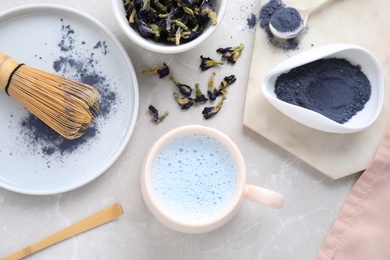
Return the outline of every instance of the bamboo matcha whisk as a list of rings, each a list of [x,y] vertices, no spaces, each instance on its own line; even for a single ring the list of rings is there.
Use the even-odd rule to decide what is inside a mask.
[[[64,137],[71,140],[82,136],[93,120],[98,115],[100,96],[96,89],[89,85],[72,80],[25,65],[0,52],[0,88],[26,108],[54,130]]]

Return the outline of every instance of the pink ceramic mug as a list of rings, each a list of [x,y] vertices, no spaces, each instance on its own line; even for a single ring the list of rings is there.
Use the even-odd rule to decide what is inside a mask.
[[[141,191],[146,204],[153,215],[161,222],[173,230],[186,233],[204,233],[218,228],[225,224],[235,215],[239,208],[243,198],[273,208],[281,208],[284,200],[283,196],[276,192],[256,186],[246,184],[246,172],[244,160],[237,146],[223,133],[212,128],[196,125],[191,125],[175,129],[165,135],[156,142],[145,159],[143,166],[141,178]]]

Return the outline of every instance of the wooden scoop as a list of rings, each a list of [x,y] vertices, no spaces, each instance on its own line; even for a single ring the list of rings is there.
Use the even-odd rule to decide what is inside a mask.
[[[2,260],[11,260],[20,259],[25,257],[45,248],[64,240],[81,233],[106,223],[122,215],[123,213],[122,206],[118,203],[116,203],[94,214],[79,221],[68,227],[63,229],[58,232],[43,239],[31,245],[12,254],[1,259]]]

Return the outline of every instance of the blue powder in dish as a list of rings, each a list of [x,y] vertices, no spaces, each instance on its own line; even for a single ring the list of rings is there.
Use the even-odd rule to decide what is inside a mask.
[[[215,139],[202,134],[193,134],[174,139],[161,150],[157,156],[152,168],[151,180],[153,189],[155,194],[162,206],[169,210],[172,216],[177,216],[184,220],[191,221],[203,221],[215,215],[224,210],[234,197],[237,191],[238,183],[238,176],[234,158],[232,156],[225,146]]]
[[[290,70],[290,71],[279,76],[275,83],[275,93],[278,98],[288,103],[306,108],[321,114],[341,124],[346,122],[362,109],[371,96],[371,85],[367,77],[361,70],[360,66],[355,66],[345,59],[335,58],[317,60]]]

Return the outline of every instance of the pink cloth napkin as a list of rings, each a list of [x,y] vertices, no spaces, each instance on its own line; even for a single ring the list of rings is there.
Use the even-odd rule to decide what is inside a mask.
[[[390,259],[390,127],[386,133],[381,142],[374,159],[369,167],[365,170],[352,189],[332,228],[321,247],[316,257],[317,260],[331,259],[336,260],[350,260],[361,259],[374,260]]]

